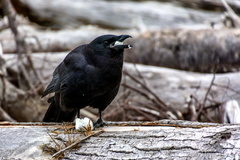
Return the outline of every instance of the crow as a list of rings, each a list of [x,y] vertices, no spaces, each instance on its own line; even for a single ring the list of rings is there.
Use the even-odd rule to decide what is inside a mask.
[[[96,38],[88,44],[79,46],[70,52],[60,64],[56,68],[53,73],[53,78],[42,95],[42,97],[54,92],[54,97],[49,98],[48,102],[51,103],[43,119],[44,122],[68,122],[73,121],[76,115],[79,119],[81,109],[87,106],[99,109],[99,119],[94,124],[95,127],[101,127],[105,125],[102,119],[102,112],[114,99],[119,89],[122,75],[123,57],[124,49],[131,48],[131,45],[124,45],[123,42],[126,39],[132,37],[129,35],[122,35],[118,36],[114,35],[103,35]]]

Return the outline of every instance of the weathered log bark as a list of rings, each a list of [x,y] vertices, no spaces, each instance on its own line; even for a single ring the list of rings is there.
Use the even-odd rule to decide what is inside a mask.
[[[201,72],[213,72],[215,67],[218,66],[217,72],[226,72],[239,70],[240,59],[239,46],[240,39],[239,37],[240,29],[213,29],[209,30],[169,30],[146,32],[139,36],[133,34],[133,39],[129,43],[133,44],[134,48],[126,55],[125,60],[131,62],[153,65],[173,68]],[[88,43],[100,33],[95,31],[84,28],[83,31],[79,30],[75,32],[67,30],[65,31],[54,32],[48,31],[44,33],[37,31],[33,31],[33,35],[35,34],[38,40],[29,37],[26,41],[31,43],[32,49],[35,51],[42,51],[46,52],[59,50],[64,51],[72,49],[80,44]],[[2,39],[3,49],[6,52],[14,52],[14,41],[10,41],[6,39]],[[65,38],[67,33],[70,38]],[[90,34],[86,34],[86,32],[91,32]],[[76,36],[82,38],[76,39]],[[51,41],[51,45],[47,42]],[[27,26],[23,31],[28,28]],[[106,33],[106,31],[100,31]]]
[[[163,121],[145,123],[137,122],[124,122],[125,127],[120,125],[123,123],[109,123],[109,127],[104,127],[102,132],[95,136],[92,136],[76,145],[74,149],[67,150],[63,152],[65,158],[72,159],[147,159],[211,159],[239,159],[240,153],[239,140],[240,134],[239,125],[222,125],[209,123],[205,123],[181,121],[177,121],[161,120]],[[44,159],[51,158],[54,153],[60,149],[58,147],[63,149],[72,143],[77,141],[86,137],[82,133],[68,132],[66,125],[40,126],[34,126],[33,123],[31,127],[24,125],[18,124],[18,126],[0,124],[0,144],[2,144],[0,151],[0,159],[9,159],[13,158],[22,159]],[[41,148],[45,151],[53,151],[53,153],[43,153]],[[53,140],[60,145],[57,147]],[[131,126],[136,123],[137,125]],[[62,143],[68,144],[67,146]],[[52,138],[48,135],[50,134]]]
[[[29,18],[32,21],[39,24],[54,28],[75,27],[88,24],[96,25],[102,28],[119,29],[140,29],[140,30],[148,28],[174,28],[188,24],[194,26],[196,26],[207,20],[208,21],[218,15],[207,11],[196,11],[185,9],[185,10],[178,6],[173,4],[169,4],[155,1],[150,3],[148,2],[141,2],[115,1],[77,1],[71,0],[67,1],[61,0],[52,0],[50,4],[47,0],[35,0],[34,2],[30,0],[13,0],[13,3],[18,13],[23,14]],[[176,12],[171,12],[173,10]]]
[[[240,39],[239,35],[240,31],[239,29],[212,29],[210,30],[171,30],[159,31],[147,32],[136,38],[137,39],[131,42],[135,49],[126,52],[131,52],[128,54],[126,54],[126,61],[131,62],[152,65],[168,67],[178,69],[201,72],[223,72],[239,70],[240,66],[240,47],[238,44],[240,43]],[[217,70],[215,69],[217,66]]]
[[[182,5],[186,7],[196,8],[198,9],[215,10],[219,10],[224,11],[225,9],[225,7],[221,0],[173,0],[171,1],[175,1]],[[240,2],[238,1],[226,0],[226,1],[229,5],[232,8],[238,13],[240,13]]]

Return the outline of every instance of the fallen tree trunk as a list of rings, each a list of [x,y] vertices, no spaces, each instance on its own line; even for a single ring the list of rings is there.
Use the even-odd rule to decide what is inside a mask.
[[[218,10],[224,11],[225,9],[225,7],[221,0],[171,0],[174,1],[178,2],[178,4],[180,4],[186,7],[201,9],[212,10],[212,11],[215,10],[215,11]],[[239,1],[227,0],[226,1],[229,5],[232,8],[238,13],[240,13],[240,3]]]
[[[13,6],[14,5],[19,14],[22,14],[27,17],[33,22],[41,25],[57,29],[61,28],[72,27],[77,27],[81,25],[86,25],[90,24],[99,26],[100,28],[119,29],[135,29],[144,30],[154,28],[176,28],[181,27],[187,24],[194,26],[202,25],[202,21],[209,21],[214,18],[218,14],[213,12],[205,11],[198,11],[190,10],[186,8],[184,9],[174,4],[159,2],[160,1],[146,2],[112,1],[103,1],[105,0],[97,1],[77,1],[71,0],[67,1],[61,0],[53,0],[49,4],[47,0],[38,0],[34,1],[28,0],[14,0]],[[171,12],[173,10],[176,12]]]
[[[132,43],[134,49],[126,52],[131,52],[127,54],[125,60],[129,62],[151,65],[167,67],[184,70],[200,72],[226,72],[239,70],[240,66],[240,45],[239,47],[240,39],[239,35],[240,33],[240,29],[213,29],[209,30],[173,30],[157,31],[147,32],[136,38]]]
[[[217,72],[229,72],[239,70],[240,58],[239,46],[240,40],[239,36],[240,29],[210,29],[206,30],[169,30],[146,32],[140,35],[133,34],[133,39],[128,41],[135,47],[125,55],[125,60],[129,62],[136,63],[167,67],[184,70],[203,72],[214,72],[214,68],[218,68]],[[107,31],[86,28],[82,28],[82,30],[72,31],[69,30],[53,32],[48,30],[45,34],[36,30],[29,32],[29,36],[25,41],[30,43],[31,48],[35,51],[51,52],[60,50],[61,51],[71,50],[81,44],[89,43],[93,38],[97,36],[102,32],[107,34]],[[15,41],[2,37],[3,52],[14,52],[15,50],[14,45]],[[20,28],[23,31],[29,29],[29,27]],[[67,34],[70,38],[65,38]],[[32,38],[34,34],[36,38]],[[75,36],[79,37],[77,40]],[[131,34],[129,31],[127,34]],[[118,34],[117,32],[112,34]]]
[[[239,141],[240,134],[239,125],[224,125],[209,123],[205,123],[181,121],[175,121],[163,120],[156,122],[136,122],[108,123],[110,126],[102,128],[100,132],[96,135],[95,132],[88,134],[88,139],[84,134],[68,129],[74,127],[62,124],[49,125],[45,124],[41,125],[32,123],[31,126],[24,124],[0,124],[0,143],[3,144],[0,150],[0,158],[5,159],[9,159],[13,158],[22,159],[45,159],[51,158],[57,151],[65,150],[61,154],[61,158],[76,159],[122,159],[123,157],[127,159],[192,159],[193,157],[197,159],[239,159],[240,154]],[[74,148],[63,150],[76,141],[80,141]]]

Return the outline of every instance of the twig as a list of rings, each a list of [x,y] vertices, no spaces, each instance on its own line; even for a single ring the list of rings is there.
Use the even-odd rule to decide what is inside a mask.
[[[26,43],[25,38],[22,34],[20,34],[18,27],[17,28],[18,23],[16,19],[17,14],[12,5],[10,0],[2,0],[3,8],[4,12],[8,19],[9,26],[15,38],[16,48],[16,50],[18,54],[18,63],[17,63],[19,68],[23,74],[28,86],[26,87],[30,87],[34,92],[36,90],[33,82],[30,77],[31,77],[29,70],[32,71],[33,74],[38,81],[42,84],[42,79],[37,72],[33,64],[33,62],[31,56],[31,50],[28,44]],[[28,63],[29,67],[30,68],[25,67],[23,61],[23,56],[24,52],[26,55],[26,59]],[[22,83],[22,78],[20,74],[18,74],[18,80],[20,87],[24,88],[23,87],[21,81]]]
[[[10,116],[1,106],[1,100],[0,102],[0,116],[2,119],[1,120],[12,122],[18,122]]]
[[[159,113],[160,111],[163,116],[164,114],[166,119],[168,117],[164,111],[168,111],[168,109],[167,108],[163,108],[161,104],[158,103],[158,101],[155,101],[157,100],[153,98],[148,94],[138,89],[131,86],[129,86],[129,85],[124,83],[124,84],[121,85],[132,90],[140,94],[150,100],[160,108],[159,111]]]
[[[167,109],[168,107],[154,92],[145,84],[143,83],[139,80],[130,74],[126,71],[123,71],[123,73],[130,77],[130,78],[139,84],[147,91],[153,95],[155,99],[159,102],[164,109]]]
[[[166,111],[164,111],[160,108],[159,108],[157,104],[157,106],[155,105],[148,104],[140,101],[136,99],[128,99],[128,102],[134,102],[141,106],[144,106],[144,108],[148,108],[148,109],[156,111],[154,112],[159,112],[161,116],[162,117],[158,117],[164,119],[165,118],[169,118],[169,117],[166,113]],[[140,108],[141,110],[141,107]]]
[[[50,135],[48,131],[47,133],[51,139],[60,150],[61,147],[59,143],[57,143],[57,141],[52,137],[51,133]]]
[[[197,119],[199,119],[203,109],[206,103],[207,99],[207,98],[210,92],[214,82],[216,76],[215,72],[216,73],[215,71],[213,74],[213,78],[212,79],[209,87],[207,91],[203,102],[200,106],[200,108],[197,115]]]
[[[127,72],[128,71],[124,71],[122,72],[131,78],[131,79],[141,85],[142,88],[146,90],[146,91],[150,93],[150,95],[146,93],[135,88],[125,84],[124,83],[125,87],[128,87],[135,91],[141,91],[137,93],[139,93],[143,95],[149,99],[158,106],[162,108],[164,111],[168,111],[172,113],[174,115],[179,119],[183,119],[184,118],[180,115],[178,113],[175,109],[170,106],[166,105],[146,84],[142,82],[138,79],[132,75]],[[151,97],[152,95],[153,97],[153,98]]]
[[[3,120],[12,121],[10,122],[15,122],[15,120],[3,109],[6,109],[7,105],[6,98],[6,81],[5,74],[6,70],[5,65],[5,61],[2,56],[3,55],[2,46],[0,42],[0,78],[2,85],[1,91],[0,91],[2,94],[0,96],[0,117],[4,118],[3,119]]]
[[[228,82],[228,86],[223,85],[215,83],[213,83],[214,85],[219,87],[226,88],[226,89],[231,91],[235,93],[240,95],[240,92],[236,90],[229,87],[229,83]]]
[[[229,17],[230,18],[231,18],[233,25],[233,27],[237,27],[236,28],[240,27],[240,18],[239,17],[227,3],[225,0],[221,0],[223,4],[227,11],[227,13]]]
[[[67,147],[63,149],[62,149],[54,154],[53,153],[52,158],[54,158],[61,154],[67,150],[68,150],[74,147],[83,141],[91,137],[99,134],[105,132],[102,130],[98,130],[100,131],[96,131],[96,132],[85,137],[84,138],[77,141]]]
[[[204,116],[209,120],[207,121],[214,122],[216,121],[212,119],[207,112],[204,112],[208,110],[206,110],[205,110],[202,112]],[[204,109],[205,109],[205,108],[204,107]]]
[[[130,108],[141,114],[145,117],[152,121],[156,120],[154,117],[146,113],[144,113],[146,112],[133,105],[128,104],[130,105],[128,105],[129,107]]]
[[[137,67],[136,63],[133,63],[135,70],[136,70],[138,75],[140,79],[142,79],[143,82],[146,86],[147,84],[144,78],[141,73]]]

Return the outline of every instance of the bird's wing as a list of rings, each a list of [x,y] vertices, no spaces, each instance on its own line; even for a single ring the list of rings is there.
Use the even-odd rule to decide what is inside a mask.
[[[85,58],[82,53],[83,53],[83,46],[79,46],[68,54],[65,58],[56,68],[53,73],[53,77],[51,82],[50,83],[47,87],[42,96],[43,97],[49,94],[49,93],[58,92],[61,90],[61,86],[65,83],[67,79],[71,78],[71,72],[75,71],[77,67],[78,71],[83,69],[86,64],[86,62]]]
[[[53,73],[53,77],[51,82],[50,83],[47,87],[42,96],[43,97],[50,93],[57,92],[60,90],[60,86],[62,81],[67,78],[67,69],[64,64],[65,63],[61,62],[54,71]]]

